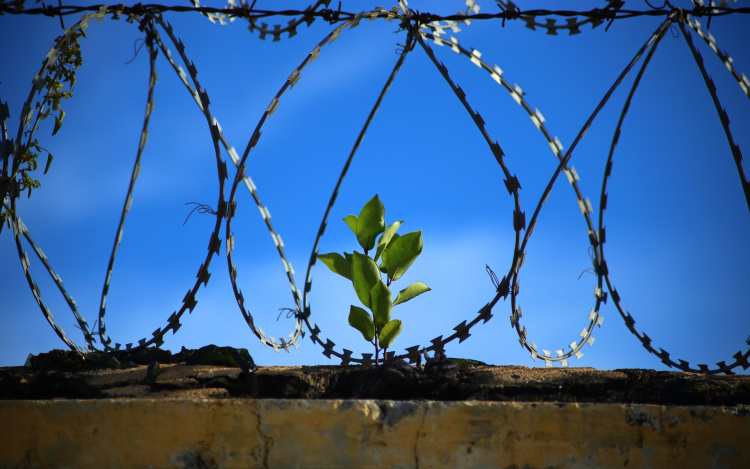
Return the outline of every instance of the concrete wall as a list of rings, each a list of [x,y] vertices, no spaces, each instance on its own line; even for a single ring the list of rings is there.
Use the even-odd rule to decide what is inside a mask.
[[[361,400],[143,399],[104,399],[96,400],[0,401],[0,467],[91,467],[114,468],[128,467],[181,468],[384,467],[395,468],[456,467],[543,468],[613,467],[750,468],[750,409],[746,407],[670,407],[653,405],[468,402],[410,402]]]

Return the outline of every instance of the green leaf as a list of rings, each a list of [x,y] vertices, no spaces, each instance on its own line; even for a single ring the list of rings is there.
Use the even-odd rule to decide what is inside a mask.
[[[60,112],[60,116],[55,116],[55,122],[52,135],[54,136],[60,129],[62,124],[62,122],[65,116],[65,111],[61,109]]]
[[[358,220],[356,216],[352,214],[343,219],[355,235],[357,234],[357,226]]]
[[[379,336],[380,346],[385,349],[390,348],[391,344],[400,333],[402,329],[402,321],[395,319],[386,324],[382,329]]]
[[[36,356],[32,354],[28,354],[30,355],[28,356],[24,366],[27,367],[33,367],[33,358],[37,357]]]
[[[385,209],[377,194],[364,205],[357,220],[357,228],[356,233],[359,244],[363,249],[367,251],[371,249],[375,246],[376,239],[378,235],[384,232],[385,228],[385,220],[384,222]]]
[[[48,152],[48,156],[44,172],[43,174],[47,174],[48,170],[49,170],[53,157],[53,155],[52,154]]]
[[[399,227],[405,222],[403,221],[398,221],[388,226],[385,230],[383,234],[380,238],[377,245],[377,251],[374,259],[377,263],[379,257],[394,235]]]
[[[351,263],[344,257],[337,253],[329,253],[327,254],[318,255],[317,258],[323,262],[330,270],[352,281],[352,270]]]
[[[406,288],[400,291],[392,305],[394,306],[406,302],[423,293],[431,290],[427,285],[422,282],[415,282]]]
[[[394,234],[389,242],[382,252],[381,255],[382,264],[385,265],[386,263],[387,256],[390,248],[396,240],[400,238],[400,235],[396,233],[397,234]]]
[[[391,280],[395,280],[399,279],[416,259],[422,251],[423,245],[421,231],[418,231],[405,234],[394,241],[392,246],[388,246],[388,254],[385,260],[388,276]]]
[[[363,255],[355,251],[353,254],[352,269],[352,273],[354,289],[362,303],[367,307],[371,307],[371,302],[370,293],[375,285],[381,281],[380,273],[376,264],[370,257]]]
[[[375,327],[371,317],[368,312],[363,309],[353,305],[351,305],[348,321],[350,325],[362,333],[363,337],[368,341],[372,341],[375,335]]]
[[[381,328],[389,322],[390,320],[392,305],[391,306],[392,296],[390,289],[380,280],[372,289],[370,293],[372,303],[371,307],[376,324]]]
[[[353,255],[349,253],[344,252],[344,256],[347,261],[351,264],[353,260]]]
[[[53,100],[53,105],[52,107],[54,111],[57,111],[60,107],[60,98],[58,97],[54,97]]]

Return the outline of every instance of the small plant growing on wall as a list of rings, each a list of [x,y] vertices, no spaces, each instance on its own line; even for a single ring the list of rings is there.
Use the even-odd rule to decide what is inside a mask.
[[[415,282],[399,292],[394,301],[390,288],[391,283],[401,278],[408,269],[422,252],[423,244],[421,231],[412,232],[402,235],[395,233],[405,221],[397,221],[386,227],[384,207],[377,194],[366,203],[358,216],[350,215],[343,219],[356,236],[358,242],[364,253],[331,253],[316,256],[332,271],[350,280],[359,299],[369,312],[363,308],[351,305],[348,320],[349,324],[360,332],[366,340],[374,344],[376,363],[378,363],[379,351],[383,349],[385,358],[388,349],[402,330],[402,321],[391,318],[392,308],[430,290],[428,286],[421,282]],[[381,277],[386,274],[386,281]],[[374,255],[368,255],[374,251]]]
[[[33,138],[40,121],[52,116],[55,120],[52,135],[53,136],[60,130],[66,112],[61,108],[61,100],[73,97],[73,87],[76,82],[76,71],[83,63],[78,40],[86,35],[81,29],[69,35],[58,36],[55,41],[57,50],[41,79],[41,87],[35,80],[36,94],[45,92],[43,98],[35,103],[36,117],[32,125],[33,112],[30,107],[24,109],[24,125],[31,127],[23,133],[27,138],[26,143],[22,144],[20,152],[14,154],[12,142],[5,150],[0,149],[0,201],[4,200],[9,193],[14,198],[11,188],[15,183],[17,192],[27,191],[27,198],[31,196],[32,190],[40,187],[41,183],[29,175],[37,169],[39,153],[43,151],[47,153],[47,157],[44,174],[47,174],[53,159],[51,152],[40,146],[38,140]],[[6,223],[9,227],[13,211],[0,202],[0,233]],[[0,102],[0,127],[5,128],[3,120],[9,116],[7,105]],[[0,143],[4,138],[0,133]],[[9,159],[12,164],[8,169]],[[64,90],[67,84],[69,91]],[[32,105],[30,100],[27,105]],[[57,115],[53,113],[59,111]]]

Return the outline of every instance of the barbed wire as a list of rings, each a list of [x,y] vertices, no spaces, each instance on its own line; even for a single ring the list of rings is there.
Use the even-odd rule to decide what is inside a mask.
[[[522,266],[525,255],[526,246],[535,229],[537,220],[543,204],[547,201],[555,181],[562,171],[566,168],[575,148],[588,130],[596,117],[603,108],[616,89],[622,82],[641,57],[652,44],[663,36],[678,13],[674,11],[651,36],[621,73],[602,99],[577,135],[570,147],[566,152],[544,191],[529,222],[528,228],[520,247],[520,262],[513,273],[513,285],[517,285],[519,271]],[[585,343],[592,345],[595,339],[592,334],[594,325],[602,326],[603,318],[599,314],[599,308],[603,299],[601,293],[601,289],[597,287],[595,291],[596,304],[589,314],[589,326],[580,333],[582,339],[579,344],[575,341],[570,344],[571,351],[566,353],[562,349],[556,350],[558,357],[551,357],[551,353],[547,350],[543,350],[543,358],[547,366],[552,366],[551,361],[560,361],[562,365],[567,364],[566,359],[573,355],[580,359],[580,350]],[[600,253],[595,249],[599,239],[594,232],[592,223],[589,215],[593,210],[588,198],[584,199],[577,187],[574,185],[580,210],[586,220],[589,236],[589,241],[594,249],[594,263],[595,267],[601,264]],[[511,306],[514,316],[511,321],[515,320],[515,326],[519,334],[519,339],[525,347],[531,351],[533,357],[539,355],[533,342],[531,348],[528,344],[527,333],[525,326],[522,332],[518,321],[520,317],[520,305],[516,309],[516,298],[519,288],[511,289]],[[574,177],[571,183],[575,183]]]
[[[231,21],[238,18],[246,19],[251,22],[251,31],[255,30],[278,37],[283,33],[290,33],[290,37],[296,35],[296,27],[303,22],[310,24],[319,17],[332,24],[351,21],[358,13],[325,8],[315,9],[330,4],[330,0],[320,0],[304,10],[287,9],[283,10],[271,10],[255,9],[248,6],[246,1],[242,0],[239,7],[235,2],[230,2],[228,7],[221,8],[200,6],[198,0],[191,0],[194,6],[147,4],[138,3],[132,6],[120,5],[115,7],[125,15],[139,17],[162,14],[167,12],[182,13],[196,12],[205,15],[214,22]],[[501,20],[505,21],[522,20],[532,29],[540,27],[552,32],[558,29],[576,30],[576,26],[588,23],[595,23],[640,17],[668,17],[674,9],[667,4],[662,7],[643,10],[634,10],[619,8],[624,2],[615,0],[608,0],[609,5],[604,8],[595,8],[591,10],[561,10],[539,9],[521,10],[515,3],[496,0],[503,10],[496,13],[473,13],[471,20]],[[13,0],[0,3],[0,14],[23,15],[66,16],[90,12],[96,12],[108,7],[103,5],[87,6],[78,6],[66,5],[61,6],[47,5],[41,7],[25,8],[26,0]],[[687,13],[694,17],[719,17],[734,14],[750,14],[750,7],[705,6],[696,3]],[[447,15],[416,12],[413,20],[421,25],[435,22],[464,22],[468,14],[463,11],[457,14]],[[273,17],[298,17],[302,19],[290,21],[286,27],[275,25],[272,30],[265,26],[257,26],[257,20]],[[586,20],[577,20],[559,26],[548,22],[538,23],[535,18],[554,16],[564,18],[573,18],[582,17]]]
[[[548,35],[557,35],[560,30],[568,31],[568,35],[574,35],[582,33],[580,29],[583,25],[591,24],[592,30],[605,22],[605,18],[608,19],[610,25],[614,18],[606,18],[608,16],[622,8],[625,2],[621,0],[607,0],[607,6],[601,9],[601,16],[584,17],[586,19],[580,19],[576,17],[568,18],[564,24],[557,24],[556,19],[552,18],[548,18],[544,23],[537,21],[537,17],[542,16],[531,14],[524,12],[522,13],[518,6],[511,1],[496,0],[497,4],[505,11],[516,12],[518,19],[523,20],[526,24],[525,26],[531,30],[544,29]]]
[[[3,161],[3,183],[1,193],[5,215],[9,214],[16,248],[27,282],[36,301],[47,321],[61,340],[72,350],[85,350],[69,339],[61,327],[57,326],[51,311],[43,301],[38,285],[31,275],[29,256],[21,244],[21,234],[27,239],[57,285],[78,322],[78,326],[83,332],[89,350],[93,348],[94,337],[88,329],[88,323],[79,313],[75,302],[62,285],[62,280],[53,270],[42,250],[34,243],[25,225],[21,220],[16,202],[19,196],[21,181],[15,178],[19,166],[18,162],[26,152],[38,127],[37,124],[42,110],[40,105],[36,113],[36,107],[32,107],[36,95],[41,93],[46,84],[44,77],[49,70],[56,65],[62,54],[62,50],[70,46],[75,40],[79,31],[84,31],[88,26],[88,18],[67,29],[63,35],[57,39],[45,56],[40,69],[33,78],[31,91],[22,107],[20,123],[15,141],[8,138],[6,120],[9,116],[6,103],[2,105],[2,112],[0,112],[0,125],[3,141],[0,147],[0,157]],[[31,128],[27,132],[27,145],[22,144],[25,126]],[[10,169],[7,163],[12,159],[13,163]],[[35,114],[38,118],[31,127]]]
[[[98,321],[99,325],[99,335],[105,348],[109,350],[110,339],[106,335],[105,315],[106,311],[106,301],[109,289],[116,256],[122,237],[126,217],[131,207],[134,187],[141,170],[141,158],[149,136],[148,128],[150,118],[154,108],[154,91],[157,80],[156,63],[158,52],[155,46],[153,34],[149,33],[150,28],[143,28],[146,32],[145,42],[149,56],[149,70],[148,91],[145,115],[137,152],[123,209],[121,215],[107,269],[100,302],[100,308]],[[150,24],[153,20],[148,17],[145,22]],[[163,335],[161,331],[158,340],[162,340]],[[116,344],[115,349],[119,349],[119,344]]]
[[[727,366],[725,361],[717,362],[717,369],[710,369],[708,365],[699,364],[697,369],[690,366],[690,362],[680,359],[676,362],[670,358],[670,353],[661,348],[657,351],[652,345],[652,339],[645,333],[639,332],[634,326],[636,321],[631,314],[623,309],[620,295],[613,286],[609,274],[609,269],[604,256],[605,237],[604,232],[604,216],[607,206],[607,185],[612,173],[612,163],[615,148],[621,135],[621,128],[633,97],[641,79],[659,43],[656,42],[644,61],[623,107],[611,144],[605,168],[599,207],[599,225],[598,230],[600,242],[597,247],[601,261],[596,267],[598,279],[598,288],[602,289],[602,280],[605,280],[612,300],[630,332],[637,337],[645,349],[658,357],[665,365],[685,371],[713,374],[723,373],[732,374],[731,370],[741,366],[744,370],[749,367],[750,349],[743,353],[741,350],[734,354],[735,361]],[[684,26],[685,22],[702,37],[724,62],[731,64],[728,54],[720,53],[713,38],[703,33],[698,23],[680,15],[678,24],[702,74],[715,105],[730,145],[735,160],[747,203],[750,209],[750,187],[741,164],[742,156],[739,147],[735,144],[728,125],[728,118],[718,101],[715,91],[715,86],[705,70],[702,57],[693,44],[689,33]],[[739,84],[747,96],[748,89],[740,79]],[[733,67],[727,67],[736,78],[737,74]]]
[[[442,16],[410,10],[405,0],[387,11],[380,6],[369,12],[354,13],[329,9],[330,0],[318,1],[304,10],[257,11],[243,0],[239,7],[231,0],[227,8],[200,7],[197,0],[191,0],[193,7],[152,5],[24,8],[24,0],[0,3],[0,13],[58,16],[87,12],[79,22],[65,30],[64,39],[51,49],[35,79],[22,115],[21,129],[32,120],[31,100],[42,87],[40,78],[57,57],[58,49],[78,31],[84,31],[93,19],[100,23],[109,14],[114,20],[124,16],[129,23],[137,22],[144,35],[150,58],[149,89],[142,133],[102,292],[97,332],[92,331],[41,250],[33,241],[17,210],[18,185],[12,182],[3,197],[3,205],[10,216],[17,251],[31,291],[48,322],[71,350],[94,351],[97,334],[105,351],[121,349],[106,333],[105,317],[107,296],[115,259],[140,169],[140,160],[148,138],[148,126],[153,107],[153,93],[156,82],[155,62],[160,49],[207,120],[216,157],[219,191],[217,209],[206,212],[217,218],[209,240],[207,257],[198,270],[197,279],[182,301],[183,305],[168,318],[166,327],[155,330],[150,337],[126,344],[126,349],[162,346],[166,332],[180,330],[180,318],[198,304],[195,296],[202,284],[206,286],[211,275],[208,269],[214,254],[220,253],[219,231],[224,217],[227,262],[234,294],[244,319],[261,343],[277,352],[299,347],[298,336],[304,337],[303,322],[313,342],[321,346],[326,357],[336,356],[343,364],[372,364],[372,354],[362,353],[362,358],[353,357],[352,350],[335,351],[335,342],[321,336],[321,329],[311,320],[312,312],[308,299],[312,286],[312,272],[327,220],[347,171],[371,122],[409,52],[418,43],[474,121],[503,173],[505,187],[514,200],[513,225],[515,240],[511,264],[501,280],[486,266],[496,290],[490,301],[480,308],[473,320],[462,320],[448,337],[436,336],[429,346],[407,346],[404,353],[388,352],[388,357],[418,363],[427,352],[442,354],[446,344],[458,338],[459,344],[471,336],[471,328],[492,318],[492,310],[500,299],[510,296],[511,326],[516,329],[521,346],[550,366],[556,361],[565,367],[572,356],[581,359],[583,344],[594,345],[593,326],[602,326],[601,305],[611,297],[629,329],[641,342],[643,346],[669,366],[685,371],[731,374],[735,367],[749,368],[750,351],[736,353],[734,363],[718,362],[716,370],[700,364],[696,370],[685,361],[674,362],[662,348],[658,353],[651,345],[651,339],[634,328],[635,319],[621,308],[620,297],[612,285],[604,253],[605,238],[603,221],[607,198],[606,187],[611,172],[613,152],[620,135],[620,129],[640,79],[666,30],[676,22],[683,34],[703,76],[727,136],[750,209],[750,186],[742,166],[742,155],[729,130],[728,118],[716,95],[715,88],[686,29],[685,22],[710,46],[750,98],[750,81],[736,70],[728,53],[720,51],[712,34],[703,31],[695,17],[750,13],[750,8],[706,7],[696,0],[692,10],[673,8],[667,1],[663,7],[640,11],[623,9],[623,1],[608,0],[605,8],[586,11],[552,10],[521,10],[510,1],[497,0],[499,13],[482,13],[474,0],[467,0],[465,9],[454,15]],[[262,204],[255,185],[247,173],[246,159],[260,139],[262,127],[278,108],[281,96],[299,81],[302,71],[316,60],[324,46],[336,41],[345,30],[359,26],[362,20],[399,21],[399,30],[408,33],[406,42],[347,159],[332,194],[313,245],[302,295],[295,285],[294,271],[284,254],[284,243],[271,225],[269,209]],[[643,16],[666,17],[613,84],[564,155],[561,141],[546,130],[543,114],[529,105],[519,85],[510,85],[497,65],[489,66],[477,49],[465,49],[454,36],[443,37],[447,30],[456,33],[476,20],[523,20],[529,29],[541,29],[554,36],[560,30],[579,35],[581,26],[591,23],[592,29],[606,22]],[[336,26],[306,57],[279,89],[257,124],[241,158],[228,142],[217,119],[210,114],[208,93],[199,85],[196,65],[187,58],[184,45],[162,17],[163,12],[197,12],[222,25],[241,17],[249,21],[249,31],[258,31],[260,40],[270,35],[277,41],[286,33],[291,38],[302,23],[310,24],[318,18]],[[597,283],[594,291],[595,305],[588,314],[588,324],[568,347],[556,350],[556,358],[530,340],[517,299],[520,291],[518,278],[539,213],[560,173],[564,174],[574,191],[578,206],[585,219]],[[546,141],[559,162],[527,226],[519,195],[520,182],[507,166],[501,146],[489,136],[482,116],[470,106],[461,87],[453,80],[426,40],[464,56],[507,90],[511,98],[522,107]],[[237,191],[241,182],[247,187],[266,224],[284,266],[295,304],[290,317],[296,318],[288,341],[267,336],[245,306],[245,297],[236,281],[238,269],[231,253],[236,249],[231,220],[237,215]],[[601,192],[598,230],[590,218],[593,208],[578,186],[580,179],[574,167],[568,165],[574,149],[616,88],[644,54],[646,55],[621,114],[610,149]],[[22,234],[39,257],[63,295],[85,337],[86,348],[78,347],[56,324],[30,272],[30,262],[20,240]],[[8,178],[7,161],[21,152],[20,134],[15,143],[7,138],[6,111],[1,112],[3,177]],[[226,161],[222,160],[220,147],[224,148],[237,169],[228,200],[224,199],[224,180],[228,178]],[[161,40],[156,24],[169,36],[188,72],[175,62],[169,49]],[[263,18],[296,17],[283,26],[257,22]],[[536,19],[549,16],[568,18],[564,25],[551,18],[542,23]]]

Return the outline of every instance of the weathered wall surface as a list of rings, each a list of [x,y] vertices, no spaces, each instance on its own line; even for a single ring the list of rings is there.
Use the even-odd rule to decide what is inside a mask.
[[[350,399],[470,401],[628,403],[693,406],[727,406],[750,405],[750,375],[725,376],[646,370],[598,370],[591,368],[558,368],[478,365],[458,366],[447,363],[436,371],[396,362],[380,366],[330,366],[262,367],[251,373],[243,372],[237,367],[180,363],[162,363],[150,379],[146,364],[117,368],[87,365],[85,361],[66,365],[58,361],[47,366],[0,368],[0,400],[28,400],[112,398],[210,398],[233,397],[264,399]],[[68,351],[64,356],[84,360]]]
[[[677,407],[637,404],[518,402],[468,402],[345,400],[234,399],[96,399],[92,400],[0,401],[0,467],[177,467],[181,468],[344,467],[466,467],[533,468],[628,467],[733,468],[748,467],[750,456],[750,408],[746,407]]]

